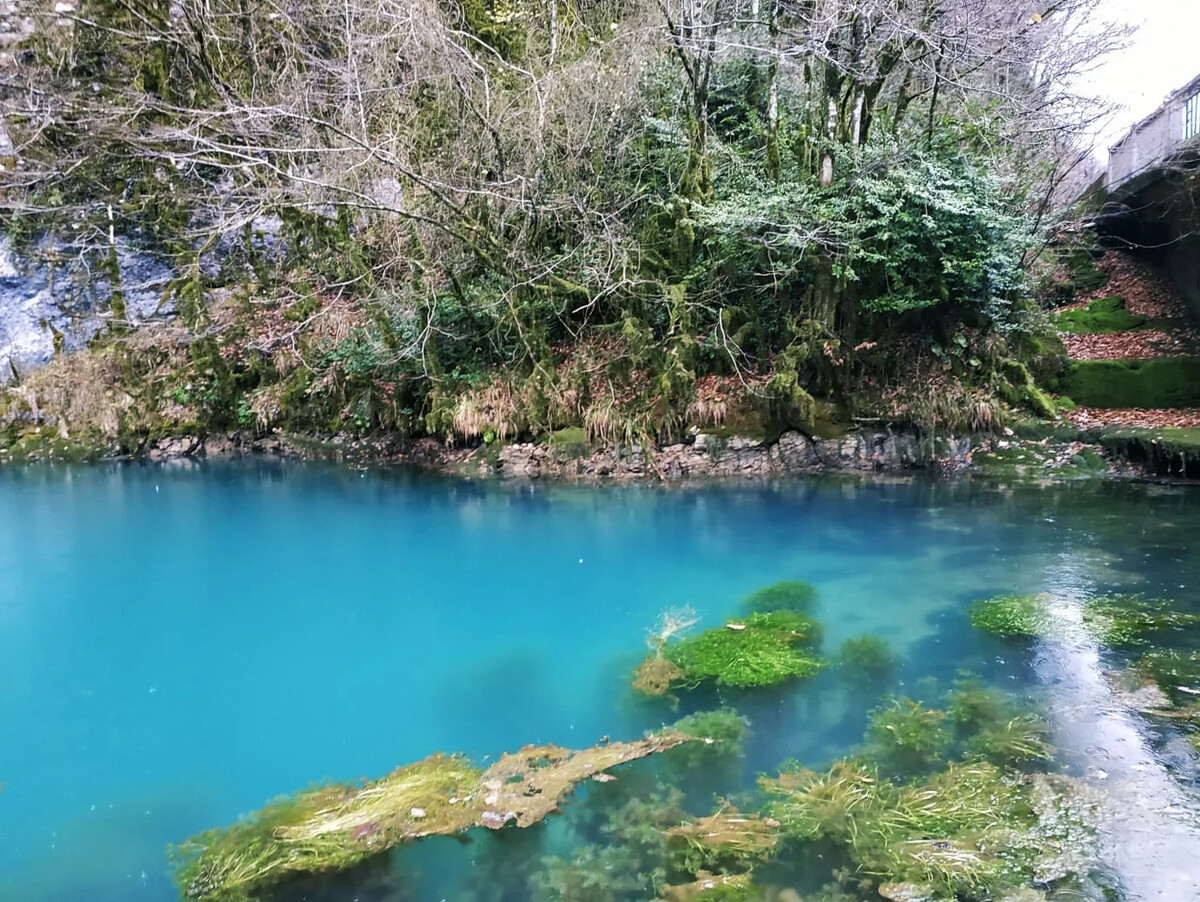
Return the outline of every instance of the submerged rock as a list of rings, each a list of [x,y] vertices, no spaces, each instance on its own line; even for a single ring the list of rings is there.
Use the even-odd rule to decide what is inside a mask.
[[[293,876],[345,869],[396,846],[428,836],[457,834],[477,826],[495,831],[510,824],[523,829],[548,817],[579,783],[614,767],[694,741],[694,737],[670,728],[637,741],[608,743],[578,752],[552,745],[528,746],[516,753],[507,753],[484,771],[458,756],[437,755],[400,768],[383,778],[360,786],[334,786],[309,790],[273,804],[230,828],[199,834],[173,850],[177,882],[185,899],[220,902],[258,898],[263,890]]]

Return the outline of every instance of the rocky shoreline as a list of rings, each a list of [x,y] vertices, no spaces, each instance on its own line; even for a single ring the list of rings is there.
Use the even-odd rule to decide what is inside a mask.
[[[584,482],[646,481],[670,483],[734,479],[764,479],[832,473],[852,475],[976,474],[1027,479],[1147,475],[1107,457],[1099,447],[1083,443],[982,436],[930,439],[910,430],[888,429],[852,432],[838,438],[820,439],[789,430],[773,442],[744,436],[695,435],[691,441],[648,449],[641,447],[598,449],[586,445],[566,446],[532,442],[456,447],[434,439],[361,438],[345,435],[324,439],[290,435],[254,437],[239,433],[165,438],[151,444],[137,457],[155,462],[212,460],[251,455],[332,461],[358,467],[396,465],[469,478],[533,480],[542,479]]]
[[[587,445],[562,447],[533,442],[457,447],[436,440],[360,439],[345,435],[322,441],[300,436],[250,437],[240,433],[164,438],[150,444],[139,457],[152,461],[220,459],[249,454],[331,460],[354,464],[402,464],[455,475],[490,478],[592,480],[644,480],[667,481],[737,477],[776,477],[827,472],[892,473],[933,469],[949,473],[968,467],[973,441],[967,437],[932,441],[910,431],[884,430],[852,433],[833,439],[818,439],[792,430],[771,441],[741,436],[726,437],[700,433],[687,442],[649,449],[642,446],[598,450]]]
[[[815,437],[791,430],[772,440],[743,436],[699,433],[680,443],[654,447],[598,448],[581,440],[452,445],[433,437],[410,439],[392,435],[364,437],[346,433],[325,437],[279,433],[259,435],[243,431],[165,437],[149,441],[131,453],[60,437],[53,428],[29,428],[17,442],[0,442],[0,463],[142,461],[177,464],[248,457],[327,461],[357,468],[398,466],[470,479],[553,480],[580,482],[643,481],[661,483],[772,479],[822,474],[871,475],[965,474],[1001,480],[1029,481],[1113,478],[1196,482],[1193,464],[1180,457],[1167,440],[1150,435],[1133,438],[1120,432],[1110,435],[1013,433],[935,438],[904,428],[856,430],[834,438]]]

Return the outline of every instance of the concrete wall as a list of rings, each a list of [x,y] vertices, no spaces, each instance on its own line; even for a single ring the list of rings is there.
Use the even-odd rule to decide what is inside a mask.
[[[1136,125],[1124,138],[1110,149],[1108,171],[1108,186],[1110,190],[1117,187],[1170,155],[1183,141],[1184,105],[1189,98],[1200,92],[1200,76],[1173,93],[1159,109]]]

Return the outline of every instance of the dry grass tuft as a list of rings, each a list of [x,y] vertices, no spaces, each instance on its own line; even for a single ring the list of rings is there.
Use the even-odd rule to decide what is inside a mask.
[[[121,370],[118,362],[110,353],[85,351],[74,354],[59,356],[48,365],[32,373],[19,385],[8,389],[9,395],[18,411],[23,408],[34,420],[57,426],[60,435],[65,438],[74,433],[89,432],[114,440],[119,432],[122,414],[133,405],[133,398],[121,388]]]

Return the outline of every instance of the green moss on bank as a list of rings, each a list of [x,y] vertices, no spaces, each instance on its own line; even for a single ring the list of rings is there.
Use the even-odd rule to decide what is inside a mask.
[[[1200,429],[1146,429],[1122,427],[1102,431],[1097,440],[1107,450],[1123,459],[1146,465],[1151,472],[1165,475],[1200,476]]]
[[[1178,357],[1141,360],[1086,360],[1073,363],[1063,386],[1064,392],[1081,406],[1114,409],[1143,408],[1147,409],[1200,407],[1200,358]]]
[[[1024,442],[978,450],[972,456],[972,472],[980,476],[997,479],[1085,479],[1106,476],[1109,470],[1108,461],[1094,448],[1070,449],[1064,444]]]
[[[1133,313],[1127,309],[1124,297],[1112,296],[1091,301],[1085,308],[1061,311],[1051,315],[1051,322],[1059,331],[1074,334],[1108,334],[1147,328],[1152,324],[1151,319],[1145,315]]]
[[[44,427],[17,428],[0,429],[0,463],[23,463],[46,462],[71,463],[92,462],[113,455],[116,443],[94,435],[83,433],[64,437],[55,429]]]

